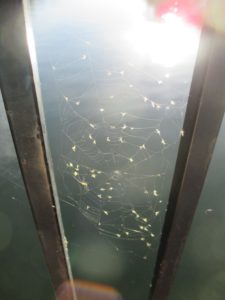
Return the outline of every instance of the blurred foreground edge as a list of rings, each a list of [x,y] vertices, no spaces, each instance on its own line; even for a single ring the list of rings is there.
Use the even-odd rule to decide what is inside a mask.
[[[74,280],[73,283],[77,298],[77,300],[123,300],[122,296],[121,296],[117,290],[109,286],[81,280]],[[68,300],[73,299],[73,297],[71,289],[71,283],[69,282],[65,282],[58,288],[57,293],[57,299],[59,300],[70,299]]]

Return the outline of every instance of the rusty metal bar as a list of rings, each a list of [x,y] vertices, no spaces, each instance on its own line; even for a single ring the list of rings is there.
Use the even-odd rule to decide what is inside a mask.
[[[169,198],[169,202],[163,229],[150,295],[150,300],[164,300],[168,298],[169,293],[178,265],[183,249],[199,199],[217,138],[224,114],[225,108],[225,35],[209,28],[204,28],[202,34],[199,51],[194,72],[183,129],[184,135],[181,140],[175,170],[173,181]]]
[[[71,276],[66,247],[62,234],[60,217],[56,209],[56,205],[46,152],[46,147],[44,141],[43,129],[41,123],[33,72],[28,45],[26,31],[26,26],[23,2],[22,0],[0,0],[0,87],[2,91],[3,99],[16,151],[33,216],[37,231],[39,236],[54,289],[57,297],[58,290],[61,289],[62,284],[71,282]],[[63,295],[65,300],[75,299],[75,295],[71,292]]]

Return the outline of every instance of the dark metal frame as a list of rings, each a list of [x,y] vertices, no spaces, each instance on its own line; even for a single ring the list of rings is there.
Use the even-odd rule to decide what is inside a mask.
[[[209,28],[203,28],[199,51],[193,76],[183,129],[184,133],[180,143],[176,165],[162,234],[150,295],[150,300],[164,300],[168,298],[169,293],[178,265],[199,199],[204,182],[222,121],[225,109],[225,86],[224,82],[225,74],[225,35]]]
[[[57,202],[54,191],[54,182],[52,181],[42,124],[38,102],[39,93],[35,84],[35,71],[30,58],[26,33],[26,27],[23,0],[0,0],[0,85],[11,131],[28,197],[32,210],[36,227],[38,232],[51,278],[56,294],[62,284],[71,280],[70,266],[68,260],[66,247],[64,243],[59,212],[56,208]],[[209,28],[204,28],[201,39],[200,47],[192,82],[184,124],[184,135],[181,139],[169,201],[151,289],[150,300],[164,300],[168,298],[169,292],[193,217],[204,182],[225,109],[225,87],[224,83],[225,73],[225,36]],[[64,300],[69,300],[77,298],[70,293],[62,295]]]
[[[0,0],[0,86],[11,132],[28,198],[32,211],[37,231],[39,236],[50,275],[57,299],[61,299],[58,293],[63,293],[63,299],[68,300],[75,299],[76,297],[72,288],[68,289],[68,283],[72,281],[64,234],[62,234],[62,229],[61,222],[53,187],[53,181],[51,180],[49,164],[47,158],[47,153],[38,105],[37,92],[35,85],[35,80],[27,41],[25,15],[24,5],[22,0]],[[62,292],[62,285],[66,283],[67,292]]]

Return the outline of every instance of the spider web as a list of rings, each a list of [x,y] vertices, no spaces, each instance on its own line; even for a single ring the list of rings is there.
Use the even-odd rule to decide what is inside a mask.
[[[161,207],[164,200],[164,183],[171,174],[171,166],[167,154],[178,142],[181,123],[175,116],[181,117],[185,104],[175,101],[170,97],[164,101],[154,97],[154,90],[162,91],[164,83],[168,90],[168,84],[160,79],[155,79],[137,68],[130,61],[123,69],[114,67],[113,68],[98,69],[91,55],[93,45],[83,40],[86,50],[73,65],[73,73],[67,77],[57,79],[61,86],[61,105],[60,109],[61,127],[63,138],[60,171],[62,175],[64,184],[67,190],[73,186],[73,192],[63,201],[75,207],[88,221],[92,223],[102,235],[115,239],[134,240],[141,240],[149,249],[156,234],[152,226],[164,211]],[[61,69],[57,65],[52,65],[53,72],[57,75],[61,73]],[[69,92],[68,80],[73,85],[82,87]],[[177,131],[171,138],[170,130]],[[139,75],[143,83],[138,79]]]
[[[156,65],[143,59],[137,59],[133,52],[128,50],[127,44],[121,44],[117,30],[112,30],[106,34],[106,30],[98,25],[72,21],[74,25],[68,24],[57,28],[57,37],[46,34],[52,45],[48,55],[44,53],[50,63],[56,104],[60,121],[59,141],[53,141],[54,147],[59,149],[57,159],[57,178],[60,183],[60,198],[62,202],[80,213],[97,231],[101,235],[108,239],[116,249],[120,250],[121,243],[126,242],[126,249],[132,249],[132,241],[141,243],[140,255],[144,260],[160,234],[162,222],[165,211],[179,140],[183,134],[182,125],[190,83],[193,64],[172,68]],[[135,251],[131,251],[135,256],[140,254]]]

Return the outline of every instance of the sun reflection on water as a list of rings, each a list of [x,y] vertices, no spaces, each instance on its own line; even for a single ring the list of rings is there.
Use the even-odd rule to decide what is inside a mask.
[[[168,12],[161,17],[161,20],[147,20],[144,14],[138,18],[131,28],[124,35],[125,38],[137,54],[141,57],[150,59],[151,63],[159,64],[166,67],[173,67],[176,65],[187,62],[197,51],[199,40],[199,30],[192,25],[187,23],[180,17],[174,13]]]

